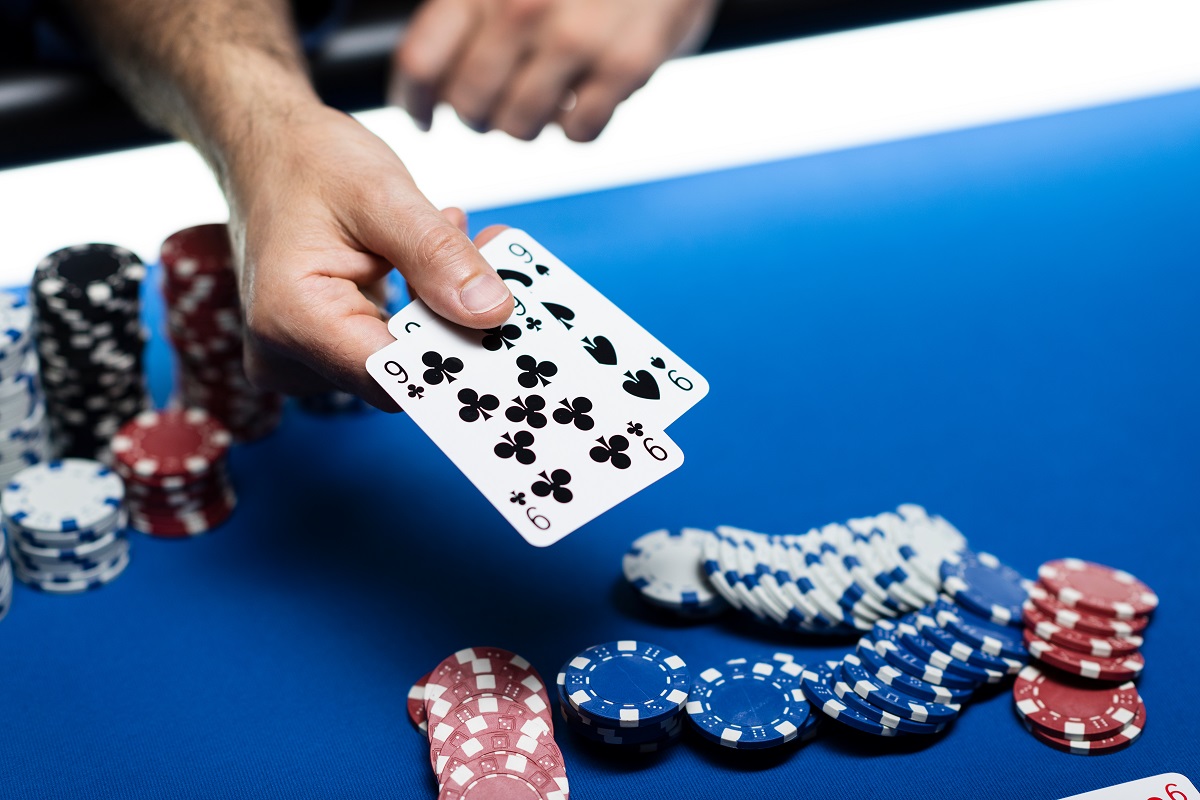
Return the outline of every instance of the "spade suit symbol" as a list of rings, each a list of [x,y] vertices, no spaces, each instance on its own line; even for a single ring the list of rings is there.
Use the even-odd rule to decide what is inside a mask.
[[[658,384],[653,375],[645,370],[637,370],[636,375],[627,370],[624,374],[629,379],[622,383],[622,388],[629,394],[643,399],[656,400],[660,398],[660,392]]]
[[[605,365],[617,365],[617,357],[615,349],[610,340],[603,336],[596,336],[592,338],[586,337],[582,339],[586,351],[599,363]]]

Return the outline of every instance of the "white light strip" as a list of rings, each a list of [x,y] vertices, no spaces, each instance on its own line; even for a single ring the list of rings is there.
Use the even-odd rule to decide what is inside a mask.
[[[663,66],[648,86],[620,109],[610,127],[596,143],[577,146],[553,130],[529,144],[494,133],[480,136],[461,126],[447,108],[437,114],[432,135],[419,133],[397,110],[364,112],[360,118],[395,148],[433,202],[476,209],[1011,120],[1200,87],[1200,64],[1195,35],[1200,29],[1200,4],[1192,0],[1040,0],[686,59]],[[0,220],[4,221],[0,282],[24,283],[39,257],[65,244],[88,241],[123,243],[151,260],[163,238],[186,225],[225,218],[224,202],[200,159],[184,145],[168,145],[0,173]]]

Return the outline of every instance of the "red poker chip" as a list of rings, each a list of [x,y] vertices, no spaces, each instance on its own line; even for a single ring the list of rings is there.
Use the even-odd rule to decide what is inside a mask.
[[[1026,720],[1023,721],[1026,727],[1039,741],[1062,751],[1078,755],[1102,755],[1118,751],[1128,746],[1138,739],[1145,727],[1146,711],[1144,703],[1140,700],[1134,720],[1115,734],[1107,738],[1096,740],[1071,740],[1044,732]]]
[[[232,273],[232,250],[227,226],[223,224],[206,224],[192,227],[176,232],[166,239],[161,248],[160,257],[169,281],[185,283],[211,273]]]
[[[1148,626],[1151,617],[1145,616],[1127,620],[1121,620],[1089,614],[1068,607],[1047,591],[1039,582],[1030,589],[1029,601],[1059,626],[1098,636],[1131,636],[1139,634]]]
[[[134,529],[151,535],[170,538],[181,538],[199,535],[207,532],[227,521],[236,506],[236,502],[228,502],[196,512],[190,512],[176,516],[140,513],[134,510],[129,511],[129,524]]]
[[[191,409],[142,412],[120,429],[111,446],[115,459],[137,476],[151,480],[179,476],[195,476],[208,474],[226,455],[232,440],[230,434],[220,422],[201,409]]]
[[[440,786],[438,800],[564,800],[569,792],[565,766],[556,746],[531,759],[527,754],[501,751],[484,754],[475,759],[458,763],[451,769],[447,769],[444,782]]]
[[[1115,687],[1104,686],[1071,675],[1044,672],[1035,665],[1027,665],[1019,674],[1013,685],[1013,698],[1018,715],[1041,731],[1068,740],[1097,740],[1112,737],[1133,721],[1141,701],[1134,683],[1128,682]]]
[[[1148,586],[1129,573],[1107,566],[1072,558],[1048,561],[1039,568],[1039,578],[1044,587],[1066,606],[1099,616],[1128,620],[1150,614],[1158,605],[1158,598]]]
[[[1105,681],[1126,681],[1136,679],[1144,669],[1146,659],[1138,652],[1112,658],[1105,658],[1087,655],[1055,644],[1042,639],[1027,629],[1024,633],[1024,642],[1031,656],[1068,673],[1089,679]]]
[[[487,696],[504,697],[522,704],[536,715],[542,716],[550,714],[550,706],[543,684],[532,675],[493,673],[464,674],[462,680],[442,690],[435,699],[430,699],[431,688],[435,686],[433,675],[426,687],[426,712],[431,729],[445,718],[454,708],[471,699]]]
[[[1075,630],[1058,626],[1046,615],[1031,602],[1026,601],[1023,608],[1023,618],[1026,628],[1032,630],[1039,638],[1081,653],[1108,658],[1129,654],[1137,651],[1143,643],[1143,639],[1137,636],[1123,637],[1097,637]]]
[[[424,690],[430,674],[426,672],[409,690],[407,700],[407,712],[410,720],[417,729],[424,733],[428,731],[427,718],[425,712],[425,694]]]
[[[565,781],[566,777],[565,766],[561,752],[551,736],[543,737],[534,737],[502,731],[494,731],[484,738],[467,742],[462,751],[439,758],[440,771],[435,769],[435,776],[439,785],[445,784],[460,767],[491,755],[522,758],[533,763],[548,773],[555,773]]]
[[[553,728],[548,718],[535,714],[521,704],[506,698],[496,696],[471,699],[459,707],[472,716],[460,721],[452,712],[430,734],[430,756],[435,775],[440,774],[448,758],[455,755],[465,746],[462,757],[471,758],[490,749],[511,749],[522,735],[536,739],[553,739]]]
[[[481,686],[496,685],[500,682],[521,684],[541,695],[549,707],[549,697],[541,677],[526,659],[510,651],[496,647],[476,647],[460,650],[442,660],[430,673],[426,691],[427,717],[434,719],[430,706],[441,699],[442,694],[474,675],[486,674],[495,676],[491,681],[483,680]],[[443,706],[438,717],[444,716],[449,709]],[[485,693],[505,694],[494,690]]]

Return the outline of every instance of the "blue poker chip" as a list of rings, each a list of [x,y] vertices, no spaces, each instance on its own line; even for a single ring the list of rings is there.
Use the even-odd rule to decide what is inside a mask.
[[[925,682],[952,688],[973,690],[982,682],[945,672],[941,669],[930,664],[924,656],[912,651],[902,636],[900,626],[889,620],[878,620],[871,633],[871,637],[880,656],[891,665]]]
[[[924,735],[930,735],[938,733],[945,729],[949,722],[920,722],[894,714],[884,709],[875,706],[860,696],[846,680],[840,664],[834,670],[831,683],[834,693],[849,709],[853,709],[857,714],[887,727],[895,728],[901,733]]]
[[[940,597],[929,609],[943,628],[980,651],[997,657],[1028,662],[1029,655],[1023,641],[1022,631],[1013,627],[996,623],[965,610],[945,597]]]
[[[902,718],[922,723],[943,724],[956,720],[962,706],[955,703],[940,703],[918,699],[880,681],[869,672],[867,667],[854,652],[843,658],[839,677],[860,697],[873,706]]]
[[[861,714],[838,698],[834,691],[836,669],[840,666],[838,661],[813,664],[802,672],[800,686],[802,692],[815,709],[819,709],[823,714],[844,724],[853,729],[881,737],[897,736],[898,728],[886,726]]]
[[[969,611],[993,622],[1019,628],[1023,626],[1022,607],[1033,584],[1011,568],[1003,564],[994,556],[985,552],[976,553],[967,550],[946,559],[939,568],[944,590],[958,604]]]
[[[974,690],[953,688],[928,683],[892,666],[879,655],[875,642],[869,637],[863,637],[858,642],[855,653],[871,675],[872,679],[917,699],[931,703],[960,705],[970,699]]]
[[[591,646],[568,661],[558,676],[559,692],[574,710],[596,722],[612,722],[618,727],[635,728],[656,723],[679,713],[686,702],[692,680],[686,664],[682,658],[658,645],[630,640],[623,640]]]
[[[761,660],[735,659],[723,665],[706,669],[697,678],[687,703],[688,716],[695,730],[707,741],[738,750],[767,749],[795,740],[803,734],[811,709],[799,686],[802,667],[791,660]]]
[[[938,620],[925,614],[918,613],[913,616],[913,623],[924,638],[955,659],[982,670],[988,675],[988,682],[995,683],[1005,676],[1018,674],[1028,660],[1011,659],[992,655],[975,648],[942,625]],[[992,675],[999,675],[1001,678],[992,679]]]
[[[1003,668],[997,670],[980,667],[958,658],[930,635],[920,629],[918,622],[918,615],[907,615],[896,623],[901,641],[908,646],[908,649],[948,676],[960,677],[977,684],[990,683],[999,683],[1007,674],[1007,670]],[[920,615],[929,626],[929,633],[940,630],[933,619]]]

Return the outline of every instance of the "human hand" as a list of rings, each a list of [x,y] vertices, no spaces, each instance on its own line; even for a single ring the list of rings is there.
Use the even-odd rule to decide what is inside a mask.
[[[247,331],[245,363],[248,378],[260,388],[298,395],[335,387],[354,393],[381,408],[393,411],[397,407],[365,371],[366,358],[394,340],[387,328],[380,287],[394,266],[404,276],[412,291],[444,318],[469,327],[484,328],[501,324],[511,313],[514,304],[510,292],[465,233],[466,217],[455,208],[440,213],[419,191],[399,158],[389,147],[346,114],[315,104],[288,117],[286,130],[272,136],[258,136],[232,159],[226,181],[235,254],[241,267],[240,283]]]
[[[568,137],[577,141],[593,141],[607,124],[617,106],[645,84],[653,73],[668,57],[698,46],[710,27],[718,0],[427,0],[414,15],[402,44],[396,49],[390,93],[393,101],[407,110],[419,126],[428,131],[435,105],[447,101],[467,125],[480,132],[496,128],[524,140],[533,140],[549,122],[558,121]]]

